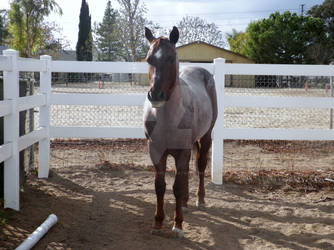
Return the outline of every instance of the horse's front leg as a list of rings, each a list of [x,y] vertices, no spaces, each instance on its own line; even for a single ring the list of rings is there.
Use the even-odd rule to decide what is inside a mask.
[[[183,237],[183,230],[182,226],[183,218],[183,206],[186,199],[188,186],[189,164],[191,154],[191,150],[180,150],[175,154],[176,170],[175,183],[174,181],[173,189],[174,195],[176,199],[176,206],[174,216],[174,222],[173,231],[176,232],[178,237]]]
[[[157,229],[158,230],[162,228],[163,222],[165,216],[164,209],[164,196],[166,188],[165,178],[166,166],[167,154],[164,154],[161,158],[159,162],[156,164],[154,164],[155,168],[155,189],[157,200],[155,212],[155,218],[153,226],[153,229]]]

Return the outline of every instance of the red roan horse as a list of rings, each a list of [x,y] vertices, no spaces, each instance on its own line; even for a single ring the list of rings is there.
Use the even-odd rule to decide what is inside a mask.
[[[149,29],[145,27],[145,35],[150,47],[146,58],[149,65],[149,78],[150,88],[145,102],[144,113],[144,125],[149,147],[149,153],[155,168],[155,187],[157,198],[157,202],[153,227],[154,231],[160,230],[165,216],[164,211],[165,176],[167,155],[171,155],[175,158],[176,174],[173,189],[176,200],[176,207],[174,215],[174,225],[172,231],[176,233],[179,238],[183,237],[182,223],[183,219],[183,210],[187,209],[187,203],[189,195],[188,184],[189,163],[192,149],[195,148],[199,180],[196,205],[199,207],[204,206],[205,191],[204,186],[204,174],[207,162],[207,157],[211,144],[211,133],[217,117],[217,103],[215,85],[212,75],[203,68],[189,67],[179,74],[179,64],[175,46],[179,37],[179,30],[174,26],[168,38],[164,37],[155,38]]]

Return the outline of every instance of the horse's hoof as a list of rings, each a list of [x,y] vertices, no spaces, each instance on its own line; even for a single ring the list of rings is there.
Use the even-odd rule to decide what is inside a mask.
[[[188,210],[189,211],[187,207],[182,207],[182,212],[186,214],[187,212],[188,214]]]
[[[173,225],[172,232],[174,232],[175,233],[177,238],[183,238],[184,235],[184,231],[181,229],[177,228],[174,226]]]
[[[196,207],[200,210],[205,210],[206,208],[205,203],[197,201],[196,202]]]

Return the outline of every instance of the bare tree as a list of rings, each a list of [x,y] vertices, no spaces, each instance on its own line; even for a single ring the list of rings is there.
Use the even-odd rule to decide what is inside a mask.
[[[145,55],[148,49],[145,41],[143,35],[143,31],[145,26],[150,24],[144,16],[146,12],[145,4],[140,4],[140,0],[118,0],[120,5],[118,23],[118,37],[120,38],[122,46],[120,55],[121,54],[124,60],[129,61],[136,61]]]
[[[209,23],[204,19],[197,17],[185,16],[177,25],[180,32],[180,37],[179,44],[183,45],[191,42],[200,41],[204,42],[220,47],[224,47],[226,43],[225,43],[222,31],[219,30],[218,26],[214,23]]]

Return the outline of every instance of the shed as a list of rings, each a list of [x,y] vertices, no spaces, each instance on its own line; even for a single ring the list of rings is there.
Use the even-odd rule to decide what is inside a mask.
[[[215,58],[225,58],[226,63],[254,63],[254,61],[244,56],[234,52],[203,42],[199,41],[193,42],[188,44],[182,45],[176,48],[178,56],[180,62],[189,62],[208,63],[212,63]]]

